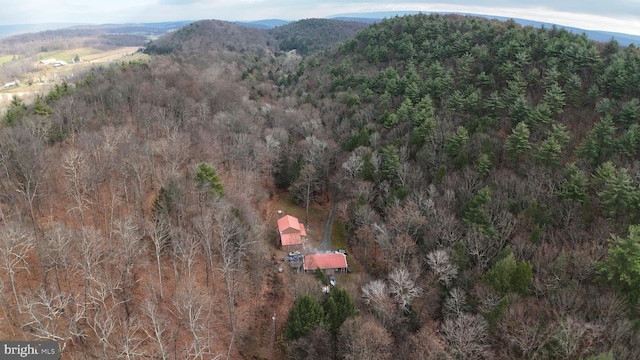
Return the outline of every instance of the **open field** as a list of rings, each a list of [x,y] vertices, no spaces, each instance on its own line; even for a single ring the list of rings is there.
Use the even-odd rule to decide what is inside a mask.
[[[0,86],[0,114],[3,114],[13,95],[18,96],[27,102],[34,98],[38,93],[47,93],[54,85],[63,81],[71,82],[75,81],[77,76],[90,69],[95,64],[107,64],[113,62],[139,60],[149,56],[139,52],[137,47],[123,47],[106,51],[88,47],[68,50],[41,52],[35,58],[41,60],[54,58],[54,59],[67,62],[68,65],[56,67],[50,65],[36,64],[37,71],[19,76],[20,85],[4,89]],[[0,59],[0,71],[3,64],[11,61],[15,55],[2,55]],[[81,59],[81,63],[71,63],[76,55]],[[17,61],[34,61],[34,56],[29,58]],[[13,79],[6,78],[7,82]]]
[[[80,55],[80,59],[85,62],[96,63],[100,63],[116,61],[123,60],[131,60],[140,58],[147,55],[137,53],[138,47],[124,47],[118,49],[85,55]]]
[[[0,55],[0,66],[2,66],[2,64],[12,61],[12,59],[17,55]]]
[[[55,58],[53,59],[65,61],[69,63],[77,56],[84,62],[88,62],[92,63],[97,62],[109,62],[119,60],[122,58],[134,56],[139,48],[140,47],[123,47],[106,51],[93,48],[81,48],[77,49],[43,52],[38,54],[37,58],[41,60]],[[1,62],[4,57],[0,57],[0,64]]]
[[[83,57],[98,54],[103,51],[93,48],[76,48],[78,49],[64,50],[44,52],[39,53],[37,57],[41,60],[53,58],[67,62],[71,62],[73,58],[77,55],[82,59]]]

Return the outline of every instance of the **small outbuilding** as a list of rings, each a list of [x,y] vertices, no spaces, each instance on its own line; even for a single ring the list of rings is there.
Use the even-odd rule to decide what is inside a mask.
[[[54,64],[59,61],[54,58],[50,58],[48,59],[44,59],[39,62],[40,64],[45,65],[50,65]]]
[[[333,274],[339,272],[348,272],[348,266],[345,253],[333,252],[331,253],[322,253],[305,255],[303,261],[303,269],[310,272],[319,269],[328,274]]]
[[[278,220],[279,244],[284,251],[301,251],[303,243],[306,239],[307,234],[304,225],[299,222],[297,218],[289,215],[286,215]]]

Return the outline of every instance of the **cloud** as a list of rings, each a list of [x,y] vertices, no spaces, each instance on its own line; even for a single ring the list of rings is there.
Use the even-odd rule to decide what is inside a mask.
[[[159,0],[159,4],[162,5],[168,4],[169,5],[174,5],[178,6],[185,5],[191,5],[193,4],[202,2],[204,0]]]

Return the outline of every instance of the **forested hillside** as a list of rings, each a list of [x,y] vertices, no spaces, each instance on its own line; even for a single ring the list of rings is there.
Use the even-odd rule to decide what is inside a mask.
[[[255,51],[259,50],[263,51],[269,49],[273,40],[266,30],[262,29],[254,28],[219,20],[201,20],[187,25],[173,33],[152,42],[146,46],[145,52],[151,54],[169,54],[171,53],[180,54],[184,56],[203,55],[210,51],[214,52],[221,50],[244,51]]]
[[[367,24],[358,22],[324,19],[306,19],[269,29],[265,29],[217,20],[206,20],[195,22],[186,26],[173,34],[159,39],[149,44],[144,51],[150,54],[163,54],[174,53],[186,56],[197,54],[212,50],[257,51],[284,51],[297,50],[298,54],[307,55],[313,52],[330,48],[339,42],[352,37],[360,30],[367,28]]]
[[[269,38],[216,22],[198,22],[156,42],[153,60],[94,69],[75,84],[64,84],[28,105],[16,97],[0,124],[0,284],[3,288],[1,333],[5,338],[58,340],[65,358],[260,359],[640,359],[638,319],[640,312],[640,59],[636,48],[597,43],[560,29],[522,28],[514,23],[459,16],[417,15],[388,19],[372,25],[329,50],[300,57],[271,56]],[[338,285],[327,294],[319,291],[327,276],[281,271],[274,224],[274,203],[291,196],[301,208],[328,200],[336,207],[336,227],[346,247],[351,273],[337,275]]]
[[[308,55],[316,51],[327,49],[339,42],[352,37],[359,31],[369,26],[361,22],[326,19],[305,19],[283,26],[276,27],[268,32],[278,41],[280,51],[285,51],[296,50],[299,54]]]

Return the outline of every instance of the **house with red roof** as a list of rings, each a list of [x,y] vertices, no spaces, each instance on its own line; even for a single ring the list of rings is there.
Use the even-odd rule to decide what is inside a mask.
[[[334,252],[332,253],[322,253],[305,255],[303,261],[303,269],[306,271],[314,271],[317,269],[323,270],[328,274],[332,274],[338,272],[347,272],[348,266],[345,253]]]
[[[286,215],[277,221],[279,234],[279,244],[283,250],[288,251],[302,250],[302,246],[307,236],[304,225],[299,222],[297,218],[289,215]]]

